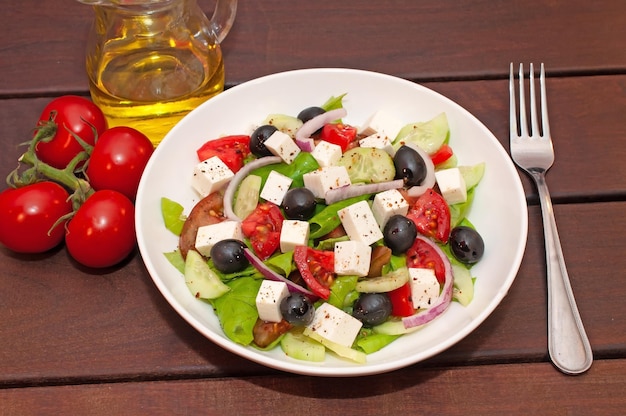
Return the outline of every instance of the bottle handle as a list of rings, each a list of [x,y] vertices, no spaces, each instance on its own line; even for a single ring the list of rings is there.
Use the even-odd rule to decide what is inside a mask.
[[[235,19],[237,7],[237,0],[217,0],[214,12],[211,18],[210,23],[211,30],[215,37],[217,43],[221,43],[226,37],[233,25]]]

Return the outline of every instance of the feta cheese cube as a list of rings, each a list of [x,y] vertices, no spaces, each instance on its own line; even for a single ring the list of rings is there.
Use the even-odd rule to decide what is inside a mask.
[[[350,240],[359,241],[367,245],[370,245],[384,237],[367,201],[360,201],[339,210],[338,213],[340,220]]]
[[[234,174],[222,160],[218,156],[214,156],[197,164],[194,169],[191,183],[193,188],[203,197],[207,196],[212,193],[219,190],[228,183]]]
[[[380,228],[383,229],[389,218],[395,215],[401,215],[405,216],[408,212],[409,207],[408,203],[399,191],[395,189],[388,190],[378,193],[374,198],[372,206],[372,212]]]
[[[344,186],[350,185],[351,183],[347,170],[344,166],[327,166],[305,174],[303,176],[304,186],[312,191],[316,198],[325,198],[326,191]]]
[[[282,253],[291,251],[297,246],[307,245],[307,243],[309,236],[309,224],[307,221],[293,220],[284,220],[282,226],[280,236],[280,248]]]
[[[339,145],[322,140],[317,144],[315,148],[310,154],[316,159],[321,168],[322,167],[332,166],[336,164],[341,157],[342,153],[341,147]]]
[[[361,134],[370,135],[378,132],[380,135],[388,137],[392,141],[393,141],[403,126],[403,124],[400,120],[381,110],[380,110],[375,113],[359,128],[358,132]]]
[[[301,150],[291,137],[287,134],[277,129],[264,143],[265,147],[273,154],[281,158],[286,164],[291,164]]]
[[[242,231],[240,221],[233,221],[227,220],[221,222],[199,227],[196,235],[195,246],[199,253],[206,257],[210,257],[211,248],[218,242],[227,239],[235,239],[243,241],[244,237]]]
[[[277,281],[263,280],[255,301],[259,316],[259,319],[269,322],[280,322],[282,319],[282,315],[280,309],[280,305],[283,299],[290,295],[286,283]]]
[[[260,194],[260,197],[277,205],[280,205],[292,182],[292,179],[278,172],[272,170],[269,174],[265,184]]]
[[[367,244],[357,241],[343,241],[335,243],[334,252],[334,270],[337,275],[356,275],[361,277],[367,275],[369,270],[371,257],[372,248]]]
[[[436,180],[443,197],[449,205],[465,202],[467,199],[467,191],[465,182],[461,173],[458,167],[445,169],[434,172],[435,173]]]
[[[328,303],[324,303],[317,308],[312,322],[307,326],[310,330],[316,332],[319,336],[337,344],[347,347],[351,347],[362,326],[362,322],[338,308]]]
[[[411,295],[414,309],[426,309],[433,305],[439,296],[440,290],[440,286],[437,280],[433,269],[419,268],[409,268],[409,282],[411,289]]]
[[[377,148],[383,150],[387,153],[392,157],[395,155],[395,151],[392,145],[391,139],[383,133],[374,133],[358,141],[360,146],[360,147],[371,148]]]

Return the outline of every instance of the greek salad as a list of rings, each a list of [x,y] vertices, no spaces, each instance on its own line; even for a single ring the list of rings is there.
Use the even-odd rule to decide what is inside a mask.
[[[427,121],[398,120],[383,111],[374,111],[369,119],[358,126],[345,122],[348,116],[343,96],[332,97],[322,105],[305,108],[297,115],[271,114],[256,123],[253,131],[212,139],[197,149],[198,165],[190,168],[191,182],[200,199],[188,214],[180,203],[162,197],[161,205],[165,226],[179,237],[179,247],[165,255],[180,270],[192,295],[212,306],[227,337],[237,343],[261,349],[281,348],[287,356],[300,360],[323,361],[328,352],[358,363],[366,363],[367,355],[379,350],[404,334],[417,330],[443,314],[453,301],[466,305],[473,299],[474,279],[470,270],[484,255],[484,241],[467,217],[477,187],[484,173],[485,164],[463,165],[451,147],[448,122],[445,112]]]

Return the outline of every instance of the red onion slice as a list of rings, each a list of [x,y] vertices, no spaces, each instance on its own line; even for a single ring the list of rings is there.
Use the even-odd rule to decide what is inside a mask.
[[[343,108],[340,108],[331,110],[314,117],[306,122],[296,131],[295,140],[301,150],[309,152],[313,151],[314,147],[313,140],[311,139],[311,135],[326,124],[342,118],[347,115],[347,110]]]
[[[428,154],[422,149],[418,146],[412,143],[408,142],[403,144],[417,152],[421,156],[425,163],[427,171],[426,177],[425,178],[420,185],[411,187],[407,190],[407,194],[412,197],[416,197],[420,196],[426,192],[430,188],[434,187],[436,181],[435,174],[435,169],[432,160]]]
[[[416,237],[422,240],[431,246],[443,260],[445,271],[445,277],[442,292],[434,305],[428,309],[419,312],[409,317],[402,318],[402,321],[406,329],[426,324],[434,319],[445,311],[451,303],[453,287],[453,272],[449,260],[445,254],[437,245],[427,238],[420,236]]]
[[[332,189],[326,192],[325,197],[326,204],[330,205],[336,202],[353,197],[359,196],[372,193],[377,193],[392,189],[398,189],[404,187],[404,181],[401,179],[396,180],[369,184],[359,184],[343,186],[338,188]]]
[[[231,220],[236,221],[241,221],[241,219],[234,214],[233,207],[233,201],[236,189],[244,178],[249,175],[251,171],[260,167],[268,165],[282,162],[281,158],[277,156],[266,156],[252,161],[246,164],[236,173],[227,186],[225,191],[223,200],[224,210],[224,215]]]
[[[273,281],[280,281],[286,283],[290,292],[301,293],[312,299],[317,299],[317,296],[312,292],[277,273],[270,268],[248,248],[244,248],[244,255],[256,269],[266,278]]]

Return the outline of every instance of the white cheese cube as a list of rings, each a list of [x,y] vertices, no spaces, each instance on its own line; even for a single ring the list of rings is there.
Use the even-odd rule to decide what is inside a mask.
[[[316,198],[324,198],[327,191],[344,186],[350,185],[351,183],[347,170],[344,166],[327,166],[305,174],[303,176],[304,186],[312,191]]]
[[[374,133],[358,141],[360,146],[360,147],[369,148],[375,148],[383,150],[387,153],[392,157],[395,155],[395,151],[392,145],[391,139],[383,133]]]
[[[440,291],[440,286],[437,280],[433,269],[419,268],[409,268],[409,282],[411,289],[411,295],[414,309],[428,309],[438,299]]]
[[[196,236],[195,247],[199,253],[206,257],[210,257],[211,248],[218,242],[227,239],[235,239],[243,241],[244,237],[242,231],[240,221],[233,221],[227,220],[221,222],[199,227]]]
[[[334,270],[337,275],[356,275],[361,277],[367,275],[369,270],[371,257],[372,248],[367,244],[357,241],[343,241],[335,243],[334,252]]]
[[[277,129],[264,143],[265,147],[273,154],[281,158],[286,164],[291,164],[301,150],[291,137],[287,134]]]
[[[306,245],[309,237],[309,224],[307,221],[293,220],[283,220],[280,236],[280,248],[282,253],[293,251],[296,246]]]
[[[277,205],[280,205],[292,182],[292,179],[278,172],[272,170],[269,174],[265,184],[260,194],[260,197]]]
[[[378,133],[389,138],[392,142],[394,140],[404,124],[400,120],[381,110],[380,110],[375,113],[359,128],[358,133],[363,134],[370,135],[374,133]]]
[[[409,204],[397,189],[393,189],[385,191],[376,194],[372,206],[372,212],[380,228],[383,229],[387,221],[394,215],[401,215],[406,216],[409,208]]]
[[[341,157],[342,153],[341,147],[339,145],[322,140],[317,144],[315,148],[310,154],[316,159],[321,168],[322,167],[332,166],[336,164]]]
[[[362,326],[362,322],[338,308],[328,303],[323,303],[320,307],[316,309],[313,321],[307,326],[310,330],[316,332],[319,336],[337,344],[347,347],[351,347]]]
[[[360,201],[338,211],[339,218],[350,240],[359,241],[367,245],[370,245],[384,237],[367,201]]]
[[[446,169],[436,171],[435,174],[436,180],[442,195],[448,204],[451,205],[464,202],[467,200],[467,191],[465,182],[461,173],[458,167]]]
[[[228,183],[234,174],[222,160],[218,156],[214,156],[197,164],[194,169],[191,186],[203,197],[207,196],[212,193],[219,190]]]
[[[282,319],[282,315],[280,309],[280,305],[283,299],[290,295],[286,283],[277,281],[263,280],[262,284],[257,294],[255,301],[259,316],[259,319],[269,322],[280,322]]]

